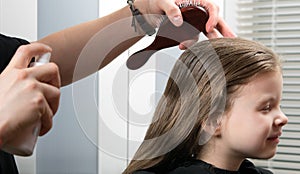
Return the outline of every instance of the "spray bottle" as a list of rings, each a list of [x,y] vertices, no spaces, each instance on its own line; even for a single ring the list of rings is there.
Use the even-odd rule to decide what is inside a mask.
[[[24,156],[28,156],[32,155],[37,139],[37,138],[39,135],[41,127],[41,123],[40,119],[37,123],[31,126],[26,129],[20,134],[19,134],[15,137],[13,142],[11,144],[7,150],[10,153],[17,155]],[[46,53],[38,57],[37,55],[35,58],[35,62],[30,63],[30,67],[43,65],[44,64],[48,63],[50,60],[51,53]]]

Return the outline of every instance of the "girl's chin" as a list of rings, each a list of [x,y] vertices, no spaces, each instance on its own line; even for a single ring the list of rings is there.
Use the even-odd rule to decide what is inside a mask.
[[[258,159],[269,159],[275,156],[276,152],[275,150],[274,152],[266,153],[268,154],[261,155],[255,158]]]
[[[260,152],[259,154],[254,155],[251,157],[248,158],[257,159],[269,159],[275,156],[277,148],[273,148],[275,149],[269,149],[269,150],[264,152]]]

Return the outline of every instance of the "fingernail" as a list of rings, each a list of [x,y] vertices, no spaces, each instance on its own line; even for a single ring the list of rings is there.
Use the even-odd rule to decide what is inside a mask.
[[[51,51],[52,49],[49,45],[45,44],[42,45],[46,48],[44,49],[46,49]]]
[[[216,26],[211,26],[209,27],[207,32],[213,32],[215,27]]]
[[[181,16],[177,16],[173,17],[173,21],[172,19],[173,23],[177,26],[180,26],[183,22],[183,20]]]

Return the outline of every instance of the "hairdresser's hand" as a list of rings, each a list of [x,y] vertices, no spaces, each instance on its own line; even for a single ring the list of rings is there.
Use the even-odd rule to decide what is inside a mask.
[[[175,26],[179,26],[183,24],[182,16],[178,5],[186,3],[186,0],[135,0],[134,4],[136,8],[140,10],[142,14],[166,14],[170,20]],[[237,36],[234,33],[226,23],[219,15],[219,7],[210,0],[193,0],[192,2],[199,5],[203,7],[208,11],[209,17],[208,21],[206,25],[206,30],[210,39],[217,35],[215,35],[215,29],[218,30],[221,35],[225,37],[233,37]],[[153,16],[146,18],[150,24],[156,27],[161,23],[161,17],[157,16]],[[180,44],[179,47],[180,49],[184,49],[192,44],[198,39],[196,38],[193,40],[187,41]]]
[[[179,47],[181,50],[185,50],[186,49],[195,43],[199,40],[199,38],[197,35],[194,39],[185,41],[180,43]],[[212,32],[207,33],[206,36],[208,39],[217,38],[224,37],[218,30],[214,28]]]
[[[200,0],[200,2],[201,6],[205,8],[208,11],[209,17],[208,21],[206,25],[206,30],[207,32],[206,37],[209,39],[221,37],[236,37],[236,35],[227,24],[224,20],[224,19],[219,16],[219,7],[215,4],[209,0]],[[185,49],[195,43],[198,39],[198,37],[197,37],[193,39],[195,40],[190,40],[180,43],[179,48],[181,49]]]
[[[43,135],[49,131],[52,126],[52,118],[54,114],[58,109],[60,93],[59,89],[60,85],[60,78],[58,68],[55,64],[51,63],[35,67],[27,68],[28,65],[32,57],[51,51],[49,47],[43,44],[34,43],[29,45],[21,46],[16,53],[7,67],[0,75],[0,142],[4,147],[12,141],[16,134],[18,134],[28,127],[34,125],[41,119],[42,125],[40,135]]]

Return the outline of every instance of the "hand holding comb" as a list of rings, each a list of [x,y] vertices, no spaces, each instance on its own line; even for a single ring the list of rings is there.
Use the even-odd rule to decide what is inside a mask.
[[[127,67],[133,70],[137,69],[144,65],[153,54],[158,51],[162,49],[178,45],[182,42],[187,40],[191,40],[201,32],[206,33],[205,26],[208,19],[208,15],[205,9],[199,6],[189,5],[180,9],[182,14],[183,20],[183,24],[179,27],[174,26],[169,19],[164,20],[160,26],[158,30],[155,38],[153,42],[147,47],[131,55],[127,61]]]

